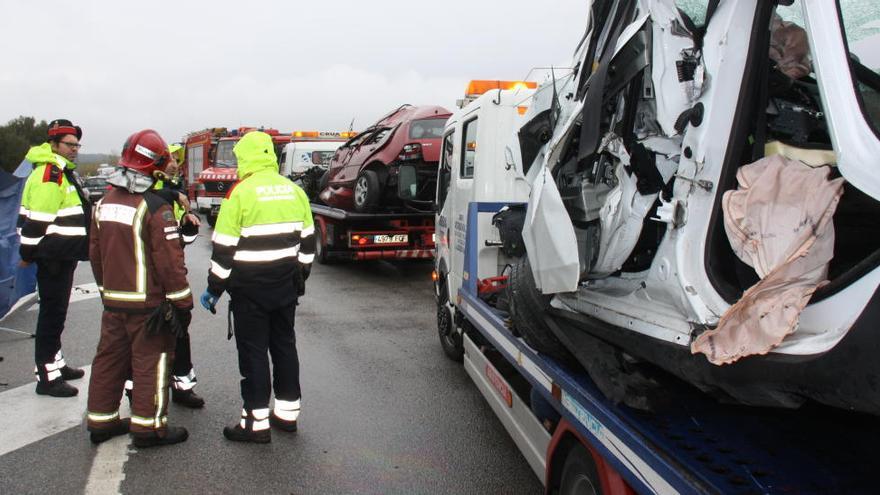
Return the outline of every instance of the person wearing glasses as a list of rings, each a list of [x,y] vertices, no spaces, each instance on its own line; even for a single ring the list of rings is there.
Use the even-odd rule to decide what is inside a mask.
[[[88,260],[88,242],[87,221],[90,217],[90,206],[74,174],[82,130],[64,118],[50,122],[48,130],[48,142],[31,148],[24,158],[35,166],[25,183],[18,222],[21,266],[37,263],[37,282],[40,304],[35,336],[36,394],[58,397],[77,396],[78,390],[66,381],[84,377],[84,371],[67,365],[61,350],[61,336],[65,323],[74,274],[78,261]]]

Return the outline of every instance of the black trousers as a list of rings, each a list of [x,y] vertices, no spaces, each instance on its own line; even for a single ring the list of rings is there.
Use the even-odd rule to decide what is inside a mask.
[[[64,329],[73,282],[74,272],[78,262],[74,260],[46,260],[38,259],[37,264],[37,284],[40,303],[35,339],[35,361],[42,380],[46,379],[45,375],[46,371],[45,365],[56,361],[56,354],[61,350],[61,335]]]
[[[183,337],[176,339],[175,356],[172,368],[172,376],[186,376],[193,368],[191,360],[191,348],[189,335],[188,334]]]
[[[247,289],[240,289],[230,292],[240,373],[243,377],[240,383],[244,409],[249,410],[268,408],[272,390],[274,389],[276,399],[291,401],[300,399],[299,365],[294,328],[296,301],[267,305],[265,300],[257,304],[260,299],[253,297],[258,294],[249,294]],[[272,362],[272,380],[270,385],[270,373],[269,358],[270,354]]]

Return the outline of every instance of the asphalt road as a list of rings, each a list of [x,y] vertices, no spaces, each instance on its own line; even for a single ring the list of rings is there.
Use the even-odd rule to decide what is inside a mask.
[[[137,451],[125,436],[94,448],[81,422],[49,435],[55,413],[76,411],[77,400],[39,397],[33,393],[33,341],[0,330],[0,383],[0,415],[23,417],[11,418],[34,442],[14,450],[1,448],[12,436],[10,428],[0,434],[0,480],[0,493],[73,493],[115,491],[128,494],[163,493],[541,493],[542,486],[460,365],[445,358],[436,337],[429,262],[375,263],[315,266],[297,313],[296,330],[301,363],[302,409],[297,434],[274,432],[271,445],[232,444],[222,437],[222,426],[236,421],[241,407],[235,346],[226,339],[226,295],[215,316],[197,307],[192,325],[193,359],[199,381],[196,389],[208,402],[204,410],[190,411],[172,403],[168,421],[189,428],[190,440],[178,446]],[[90,364],[99,335],[100,303],[95,297],[71,303],[63,343],[66,361],[79,367]],[[186,250],[190,284],[196,297],[204,290],[210,255],[209,231],[205,225],[200,239]],[[36,311],[18,311],[0,325],[30,331],[35,327]],[[76,284],[93,283],[89,265],[82,263],[76,272]],[[24,401],[37,412],[13,414]],[[73,382],[84,395],[88,384],[81,380]]]

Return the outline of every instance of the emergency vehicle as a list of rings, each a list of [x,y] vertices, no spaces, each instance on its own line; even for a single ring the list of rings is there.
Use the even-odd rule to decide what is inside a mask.
[[[437,252],[434,277],[437,297],[437,321],[442,346],[448,357],[463,362],[466,372],[497,415],[529,465],[550,494],[715,493],[859,493],[871,491],[877,466],[874,448],[880,438],[880,430],[874,418],[812,405],[797,411],[755,408],[720,403],[679,380],[655,370],[665,400],[647,411],[611,401],[592,377],[601,375],[603,362],[590,374],[573,360],[558,359],[537,351],[511,325],[509,306],[517,301],[504,300],[500,293],[511,275],[512,258],[507,253],[517,247],[503,244],[497,214],[518,208],[529,199],[528,185],[522,182],[519,151],[506,144],[520,137],[523,109],[543,96],[533,89],[490,89],[448,119],[438,177]],[[497,88],[514,88],[514,84],[498,83]],[[608,348],[608,344],[596,339],[595,346]]]
[[[237,129],[214,128],[191,134],[185,139],[188,177],[195,177],[196,183],[189,186],[190,200],[194,199],[199,211],[207,216],[208,222],[212,227],[216,221],[220,205],[228,191],[237,180],[237,161],[232,151],[235,144],[245,133],[254,130],[259,130],[272,136],[277,156],[284,144],[290,142],[292,135],[273,129],[261,129],[250,127],[241,127]]]
[[[324,265],[339,260],[376,260],[429,259],[434,256],[434,216],[432,212],[399,210],[376,213],[363,213],[332,207],[319,202],[317,195],[323,188],[323,184],[317,183],[326,179],[327,155],[322,155],[322,165],[305,170],[298,177],[313,201],[311,205],[316,231],[316,259]],[[409,186],[402,181],[399,191],[404,195]],[[411,176],[415,179],[415,170],[408,170]],[[349,133],[348,138],[354,137],[355,133]],[[298,176],[294,168],[293,176]],[[338,147],[341,143],[333,143]]]

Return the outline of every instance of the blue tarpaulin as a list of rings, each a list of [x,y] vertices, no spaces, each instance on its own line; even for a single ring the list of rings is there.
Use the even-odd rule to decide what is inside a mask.
[[[36,266],[34,263],[25,269],[18,266],[20,260],[19,251],[20,240],[16,230],[17,219],[21,201],[21,197],[25,182],[33,167],[30,162],[23,161],[13,174],[0,170],[0,317],[6,316],[12,307],[23,297],[34,292],[36,288]]]

